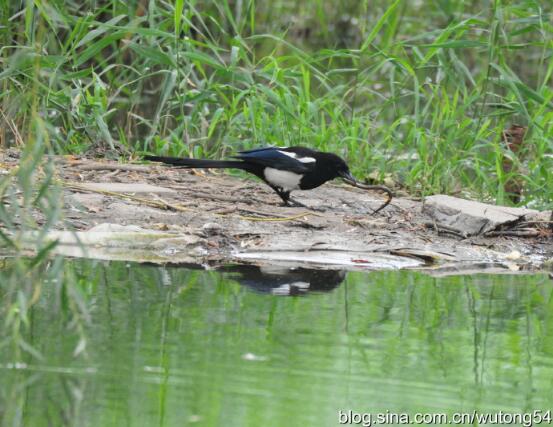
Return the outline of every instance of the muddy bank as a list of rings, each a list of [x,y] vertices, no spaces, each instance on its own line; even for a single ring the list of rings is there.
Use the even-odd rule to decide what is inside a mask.
[[[370,213],[382,203],[383,196],[335,182],[307,192],[294,192],[294,198],[310,208],[283,207],[278,197],[262,183],[220,173],[186,171],[155,165],[129,165],[59,157],[56,162],[60,180],[63,184],[64,220],[58,223],[51,237],[61,239],[58,251],[70,255],[167,263],[174,262],[218,263],[231,262],[262,262],[362,269],[418,267],[436,268],[436,273],[488,268],[510,271],[522,271],[540,268],[552,258],[553,244],[550,220],[551,213],[475,204],[446,196],[434,196],[424,201],[401,197],[395,198],[389,206],[375,216]],[[0,166],[5,170],[15,167],[18,161],[5,155]]]

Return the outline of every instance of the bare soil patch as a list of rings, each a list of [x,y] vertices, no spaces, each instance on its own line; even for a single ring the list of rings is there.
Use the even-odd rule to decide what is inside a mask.
[[[339,265],[345,268],[368,268],[429,266],[439,272],[471,271],[485,267],[510,271],[535,270],[550,262],[553,251],[550,211],[517,217],[516,209],[514,220],[488,227],[485,234],[473,235],[458,227],[454,217],[444,222],[444,206],[431,208],[422,201],[405,197],[395,198],[387,208],[375,215],[370,213],[382,203],[384,196],[335,182],[310,191],[296,191],[292,197],[310,208],[284,207],[274,192],[259,181],[239,178],[224,173],[199,172],[154,165],[134,165],[59,156],[56,160],[59,179],[63,186],[64,204],[64,219],[57,224],[56,230],[84,232],[102,224],[140,227],[133,231],[161,233],[171,243],[168,247],[141,245],[140,250],[156,250],[158,255],[172,247],[172,254],[156,257],[156,262],[173,262],[179,259],[175,253],[186,253],[185,261],[214,262],[265,262],[328,265]],[[17,166],[17,159],[4,153],[1,166],[5,171]]]

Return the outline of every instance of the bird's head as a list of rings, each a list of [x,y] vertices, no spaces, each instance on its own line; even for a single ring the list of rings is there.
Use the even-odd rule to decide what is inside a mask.
[[[347,182],[351,183],[355,183],[356,179],[352,175],[346,162],[339,156],[333,155],[333,167],[335,171],[336,177],[341,177]]]

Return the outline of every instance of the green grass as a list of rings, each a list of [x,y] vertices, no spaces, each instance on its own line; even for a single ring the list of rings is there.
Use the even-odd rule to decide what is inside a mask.
[[[236,150],[259,145],[303,145],[344,155],[358,178],[393,176],[396,182],[414,194],[451,193],[501,203],[510,203],[503,187],[513,177],[525,183],[521,204],[544,208],[552,206],[553,175],[553,91],[551,87],[553,41],[552,4],[527,0],[474,2],[454,1],[407,1],[335,2],[315,0],[293,3],[280,0],[197,1],[52,1],[4,2],[0,9],[0,107],[3,112],[0,143],[5,147],[16,144],[16,138],[8,123],[20,132],[23,146],[40,144],[40,152],[75,153],[90,151],[114,158],[134,159],[143,152],[190,156],[224,156]],[[523,151],[513,154],[502,142],[502,131],[514,123],[529,127]],[[502,166],[506,157],[516,165],[507,173]]]
[[[349,1],[219,0],[207,1],[117,0],[16,0],[0,2],[0,148],[21,148],[20,168],[0,177],[0,246],[21,256],[24,232],[40,230],[34,257],[4,260],[0,266],[0,352],[9,350],[15,361],[28,357],[40,359],[40,353],[25,338],[32,329],[29,314],[40,297],[43,274],[50,274],[48,291],[56,297],[56,306],[83,338],[89,302],[82,293],[88,284],[47,256],[52,247],[42,237],[61,217],[60,191],[55,182],[55,169],[47,154],[88,153],[126,161],[139,159],[142,152],[201,157],[222,157],[234,151],[260,145],[302,145],[335,152],[346,158],[358,178],[392,176],[396,183],[416,195],[447,193],[509,205],[505,184],[516,178],[525,184],[521,205],[553,209],[553,24],[553,3],[527,0],[470,2],[458,0]],[[522,151],[513,154],[502,142],[502,132],[513,123],[529,127]],[[508,173],[503,166],[507,159],[515,165]]]

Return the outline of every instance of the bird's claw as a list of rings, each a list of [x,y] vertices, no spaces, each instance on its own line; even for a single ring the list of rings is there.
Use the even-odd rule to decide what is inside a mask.
[[[323,212],[327,211],[325,210],[327,209],[317,207],[307,206],[295,200],[291,199],[290,198],[287,202],[282,205],[282,206],[287,207],[298,207],[314,211]]]

